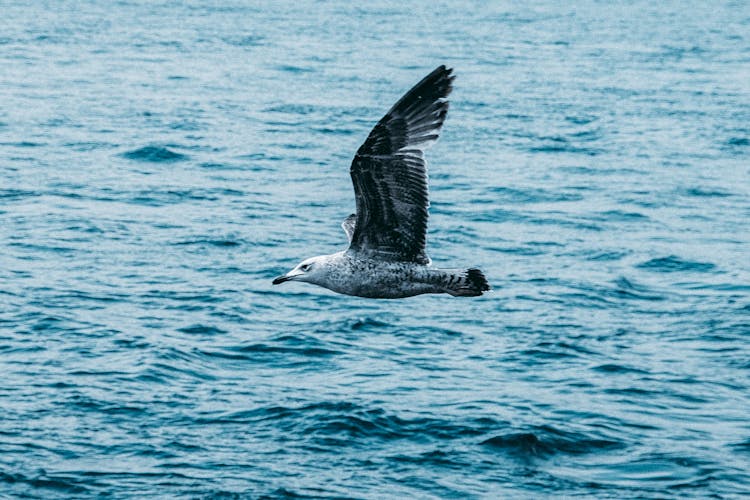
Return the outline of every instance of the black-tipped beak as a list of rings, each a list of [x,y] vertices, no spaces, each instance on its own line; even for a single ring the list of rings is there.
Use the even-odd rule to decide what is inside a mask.
[[[286,276],[280,276],[276,278],[275,278],[272,283],[273,285],[277,285],[290,280],[292,278],[290,278]]]

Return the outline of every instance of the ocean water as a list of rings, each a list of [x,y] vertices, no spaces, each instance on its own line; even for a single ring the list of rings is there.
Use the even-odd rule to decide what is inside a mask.
[[[750,495],[750,12],[746,2],[461,2],[366,2],[25,2],[2,0],[0,9],[0,498],[562,498],[741,498]],[[355,299],[297,282],[273,288],[270,280],[306,257],[342,250],[346,240],[339,224],[354,208],[348,162],[373,125],[402,93],[440,63],[455,68],[457,78],[443,137],[428,153],[432,200],[428,250],[437,266],[483,268],[495,290],[477,300],[428,295],[399,301]]]

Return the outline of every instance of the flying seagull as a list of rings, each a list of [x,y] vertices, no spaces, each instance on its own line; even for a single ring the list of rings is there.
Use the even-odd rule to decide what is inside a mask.
[[[423,151],[437,140],[449,107],[447,96],[452,92],[453,70],[441,65],[419,82],[401,98],[375,126],[354,157],[350,171],[356,197],[356,212],[345,219],[342,226],[349,240],[349,249],[337,253],[308,258],[287,273],[273,280],[274,285],[289,281],[308,282],[343,294],[373,298],[401,298],[430,293],[447,293],[454,296],[478,296],[491,288],[479,269],[434,269],[425,250],[429,200],[428,196],[427,171]]]

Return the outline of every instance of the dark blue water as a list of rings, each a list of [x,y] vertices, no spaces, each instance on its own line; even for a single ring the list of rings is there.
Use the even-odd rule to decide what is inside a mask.
[[[0,22],[0,496],[32,498],[235,498],[275,497],[739,498],[750,493],[750,10],[746,2],[576,2],[577,7],[537,3],[433,3],[415,6],[386,2],[275,3],[271,6],[204,2],[5,2]],[[270,280],[307,256],[334,252],[346,246],[340,223],[354,208],[348,161],[371,127],[401,94],[435,66],[453,66],[458,76],[442,140],[429,152],[432,201],[428,252],[438,266],[480,266],[496,290],[477,300],[425,295],[400,302],[343,297],[302,283],[271,287]]]

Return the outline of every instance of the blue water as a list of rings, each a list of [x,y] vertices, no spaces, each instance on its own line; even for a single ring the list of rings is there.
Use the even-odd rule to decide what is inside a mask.
[[[750,12],[746,2],[508,3],[431,3],[412,7],[386,1],[260,4],[196,2],[4,2],[0,23],[0,498],[275,498],[279,497],[430,498],[739,498],[750,493]],[[425,296],[399,301],[360,300],[296,282],[272,288],[270,280],[305,257],[337,251],[346,245],[340,222],[355,208],[348,170],[351,156],[374,124],[402,93],[440,63],[456,68],[457,80],[442,140],[429,152],[432,202],[428,250],[437,266],[483,268],[496,291],[478,299]]]

